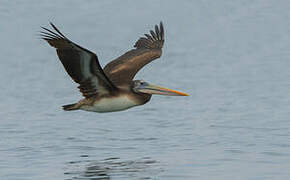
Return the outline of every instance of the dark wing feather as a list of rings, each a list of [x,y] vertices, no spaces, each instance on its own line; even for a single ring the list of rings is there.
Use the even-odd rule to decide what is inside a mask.
[[[107,94],[117,89],[115,86],[104,73],[99,63],[96,55],[88,50],[79,46],[68,39],[51,23],[50,24],[56,32],[53,31],[46,28],[42,27],[43,31],[41,33],[42,38],[48,42],[51,46],[56,48],[57,54],[64,67],[67,72],[75,82],[80,84],[79,88],[82,93],[84,97],[90,97],[102,94]]]
[[[160,26],[155,25],[155,32],[151,30],[150,33],[152,35],[145,34],[146,37],[141,37],[134,45],[135,49],[131,50],[127,52],[123,55],[107,64],[104,69],[104,71],[106,74],[115,85],[126,85],[130,84],[133,79],[135,75],[141,68],[155,59],[159,58],[162,53],[162,49],[164,42],[164,31],[162,22],[160,22]]]

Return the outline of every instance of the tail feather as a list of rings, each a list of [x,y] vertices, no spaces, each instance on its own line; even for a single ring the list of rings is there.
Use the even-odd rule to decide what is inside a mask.
[[[63,110],[68,111],[74,110],[78,110],[79,108],[77,105],[77,103],[73,103],[75,104],[70,104],[62,106],[63,108]]]

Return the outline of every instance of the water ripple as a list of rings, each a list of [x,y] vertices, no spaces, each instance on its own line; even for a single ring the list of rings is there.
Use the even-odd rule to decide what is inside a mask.
[[[71,177],[67,179],[79,179],[77,180],[86,179],[94,180],[99,179],[110,179],[115,176],[124,177],[138,177],[138,179],[150,179],[149,175],[157,174],[161,169],[151,168],[158,162],[147,157],[142,158],[137,160],[122,160],[117,157],[108,158],[101,160],[95,161],[91,160],[83,161],[75,161],[69,162],[70,167],[68,168],[71,169],[63,174]]]

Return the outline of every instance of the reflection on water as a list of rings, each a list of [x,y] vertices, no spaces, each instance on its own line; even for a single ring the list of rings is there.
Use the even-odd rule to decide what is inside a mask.
[[[131,178],[138,177],[138,179],[151,179],[152,175],[156,174],[156,173],[160,172],[160,169],[152,167],[157,161],[151,159],[147,157],[142,158],[137,160],[122,160],[119,158],[113,157],[115,158],[109,158],[101,160],[90,160],[76,161],[72,161],[68,163],[68,171],[64,174],[70,176],[67,180],[83,179],[94,180],[107,180],[112,179],[110,178],[114,176],[123,177],[129,177]],[[143,177],[139,175],[143,173]]]

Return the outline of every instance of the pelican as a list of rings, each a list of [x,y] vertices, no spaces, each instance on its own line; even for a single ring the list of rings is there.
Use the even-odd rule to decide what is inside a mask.
[[[60,32],[56,26],[50,22],[52,30],[41,26],[42,30],[40,33],[41,38],[49,43],[49,45],[55,48],[60,61],[69,75],[79,85],[78,87],[84,98],[76,103],[63,106],[63,110],[67,111],[76,110],[81,110],[97,112],[111,112],[125,110],[135,106],[142,105],[148,102],[151,98],[152,94],[166,95],[171,96],[188,96],[188,94],[151,84],[142,80],[133,80],[134,76],[142,67],[161,56],[164,42],[164,29],[161,21],[159,27],[155,24],[155,32],[152,30],[143,37],[139,38],[135,44],[133,49],[107,64],[103,69],[100,65],[96,54],[78,45],[70,40]]]

